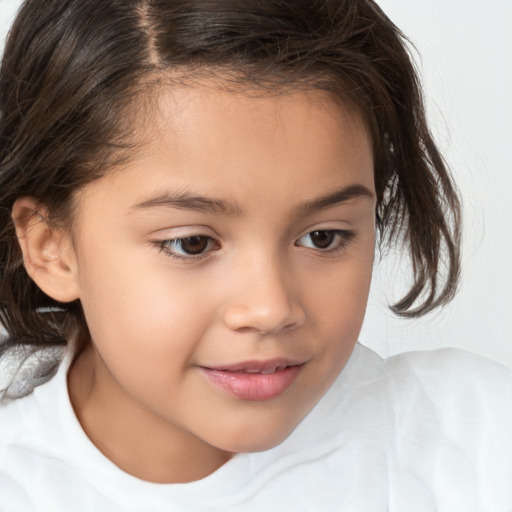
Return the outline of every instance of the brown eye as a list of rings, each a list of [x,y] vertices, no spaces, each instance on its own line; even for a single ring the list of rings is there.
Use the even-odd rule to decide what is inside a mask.
[[[296,243],[296,245],[328,254],[343,250],[355,237],[355,232],[346,230],[315,230],[301,237]]]
[[[192,259],[199,256],[206,255],[210,252],[219,248],[219,245],[216,240],[208,236],[200,235],[185,237],[176,239],[159,241],[158,244],[161,250],[169,256],[174,258],[183,259]]]
[[[331,245],[334,240],[336,236],[336,231],[315,231],[310,234],[311,243],[316,247],[320,249],[327,249]]]
[[[191,255],[195,255],[200,254],[205,251],[208,247],[210,242],[210,238],[203,236],[193,236],[185,238],[179,240],[181,247],[182,251],[187,254]]]

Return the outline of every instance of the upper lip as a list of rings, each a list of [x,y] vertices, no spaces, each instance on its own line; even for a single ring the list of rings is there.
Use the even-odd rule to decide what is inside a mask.
[[[203,366],[203,368],[217,371],[240,372],[272,372],[279,368],[284,368],[288,366],[298,366],[304,364],[306,360],[301,360],[285,358],[274,358],[276,359],[262,360],[252,360],[223,365],[207,366]]]

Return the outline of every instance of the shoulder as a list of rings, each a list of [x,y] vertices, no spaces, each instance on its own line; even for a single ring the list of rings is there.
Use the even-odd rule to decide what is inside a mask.
[[[0,351],[1,355],[0,360],[0,406],[12,400],[18,399],[31,393],[37,387],[48,381],[55,374],[66,351],[65,346],[58,346],[40,347],[20,344]],[[0,349],[4,348],[0,344]]]
[[[427,487],[433,508],[443,510],[455,507],[470,510],[508,510],[512,505],[512,434],[512,373],[501,365],[477,355],[456,349],[440,350],[399,354],[382,361],[390,408],[392,412],[394,437],[389,460],[390,482],[395,497],[400,503],[409,496]]]
[[[500,364],[484,357],[458,348],[444,348],[435,350],[417,351],[405,352],[383,359],[384,365],[391,370],[407,371],[411,369],[419,369],[421,372],[445,374],[446,371],[455,371],[457,375],[464,375],[473,372],[490,375],[495,375],[505,379],[510,378],[512,372]],[[450,378],[450,374],[445,376]]]
[[[43,389],[57,371],[65,349],[61,347],[38,348],[25,345],[19,345],[11,348],[4,353],[0,359],[0,447],[5,447],[7,440],[12,436],[20,436],[33,424],[32,419],[37,415],[42,413],[41,406],[41,393],[34,394],[34,390]]]
[[[512,449],[512,372],[498,363],[477,355],[459,349],[447,348],[431,351],[424,351],[404,353],[383,360],[383,381],[387,390],[389,403],[393,410],[396,427],[414,424],[416,433],[425,429],[443,428],[445,436],[449,432],[458,439],[459,445],[463,439],[479,435],[487,437],[493,433],[497,435],[501,442],[509,444]]]
[[[44,432],[48,419],[53,416],[48,413],[56,407],[47,388],[55,385],[52,378],[58,369],[64,350],[60,347],[53,347],[46,349],[35,349],[31,347],[20,345],[5,353],[0,360],[0,452],[7,450],[10,445],[21,446],[25,440],[36,439],[35,432]],[[5,458],[0,456],[0,468]]]
[[[53,393],[49,388],[55,388],[58,383],[52,378],[58,369],[62,350],[34,351],[26,351],[18,350],[0,361],[1,378],[0,383],[0,451],[5,457],[0,456],[0,470],[4,465],[6,458],[4,454],[12,448],[33,444],[36,440],[41,439],[54,419],[55,406]]]
[[[383,360],[383,369],[392,399],[396,402],[403,401],[421,400],[424,406],[428,405],[446,416],[449,411],[479,411],[483,413],[510,415],[512,420],[512,372],[498,363],[460,349],[447,348],[437,350],[402,353]]]
[[[512,432],[512,372],[498,363],[460,349],[448,348],[430,351],[407,352],[383,359],[369,348],[358,344],[331,393],[329,409],[333,411],[333,403],[337,404],[342,418],[346,418],[347,409],[359,409],[362,415],[385,420],[392,430],[409,428],[417,422],[424,423],[415,431],[419,433],[425,428],[443,427],[454,430],[463,429],[458,435],[463,438],[465,426],[471,425],[481,430],[482,435],[496,430],[504,441],[512,439],[503,427],[510,426]]]
[[[42,425],[44,418],[42,414],[38,413],[38,407],[33,395],[3,403],[0,408],[0,508],[8,510],[12,509],[29,510],[35,509],[31,496],[27,488],[27,475],[36,476],[31,472],[32,460],[31,453],[37,449],[37,441],[39,437],[36,425]],[[34,479],[31,485],[35,485]]]
[[[9,359],[3,358],[1,362],[2,376],[0,380],[2,397],[0,408],[0,507],[3,510],[29,510],[36,509],[31,501],[34,495],[33,489],[37,487],[41,477],[48,469],[47,461],[55,459],[55,454],[63,437],[61,426],[62,416],[56,395],[66,393],[65,384],[65,374],[52,378],[59,365],[63,349],[33,352],[31,349],[24,352],[21,347],[17,352],[10,352]]]

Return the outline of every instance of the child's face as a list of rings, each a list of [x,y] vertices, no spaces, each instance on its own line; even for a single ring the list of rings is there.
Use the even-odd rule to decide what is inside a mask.
[[[171,89],[162,94],[157,116],[143,121],[150,143],[133,162],[86,187],[77,197],[78,205],[74,242],[80,295],[92,339],[91,361],[96,365],[94,388],[80,380],[78,385],[91,390],[89,405],[109,410],[107,416],[122,423],[116,430],[126,437],[154,425],[149,436],[175,438],[190,451],[205,445],[230,452],[266,450],[282,441],[323,395],[344,366],[358,337],[365,309],[373,265],[375,205],[371,143],[361,119],[318,92],[257,98],[203,87]],[[108,401],[115,396],[115,408]]]

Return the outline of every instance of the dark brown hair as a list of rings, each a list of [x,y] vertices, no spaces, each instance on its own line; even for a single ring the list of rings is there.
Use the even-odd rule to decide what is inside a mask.
[[[12,28],[5,49],[0,79],[0,319],[11,338],[3,347],[19,344],[63,344],[72,327],[86,328],[79,302],[61,305],[40,291],[25,272],[11,217],[12,204],[20,196],[32,196],[50,212],[49,222],[62,224],[72,217],[72,194],[101,175],[132,151],[125,113],[137,111],[153,84],[166,75],[172,80],[192,80],[201,76],[217,76],[226,81],[273,93],[296,87],[315,88],[326,91],[359,110],[372,133],[375,156],[375,181],[378,200],[376,215],[381,234],[381,244],[406,243],[412,261],[413,281],[410,291],[391,308],[401,316],[419,316],[448,301],[454,294],[459,273],[459,203],[445,165],[427,127],[418,80],[403,35],[372,0],[108,0],[26,0]]]

